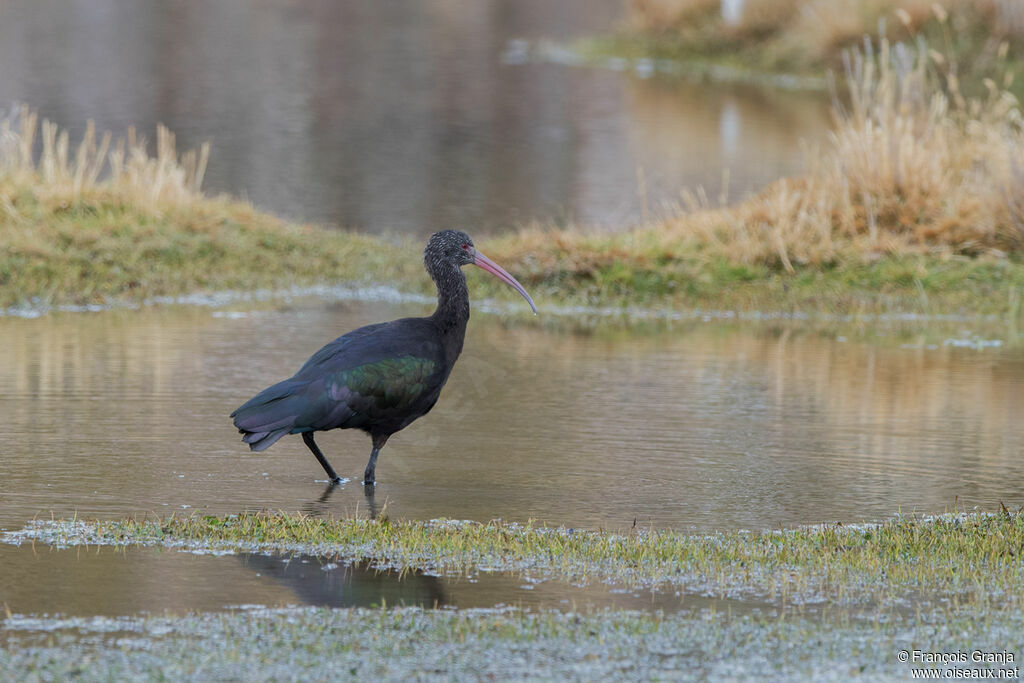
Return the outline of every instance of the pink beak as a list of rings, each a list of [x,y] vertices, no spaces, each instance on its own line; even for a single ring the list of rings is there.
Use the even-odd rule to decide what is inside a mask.
[[[529,304],[535,316],[538,311],[532,299],[525,289],[519,282],[500,266],[480,252],[474,248],[473,251],[473,264],[479,267],[494,275],[513,288],[522,295]]]

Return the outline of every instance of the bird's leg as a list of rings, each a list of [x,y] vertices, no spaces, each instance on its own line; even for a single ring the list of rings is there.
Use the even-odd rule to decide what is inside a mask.
[[[371,452],[368,463],[364,471],[363,484],[367,486],[373,486],[375,483],[375,467],[379,452],[380,449],[375,446]]]
[[[368,463],[364,472],[363,484],[366,486],[371,486],[375,484],[375,468],[377,459],[380,451],[386,443],[390,435],[374,435],[372,438],[373,446]]]
[[[338,484],[342,482],[315,442],[313,432],[303,432],[302,437],[304,442],[324,469],[328,476],[331,484]]]

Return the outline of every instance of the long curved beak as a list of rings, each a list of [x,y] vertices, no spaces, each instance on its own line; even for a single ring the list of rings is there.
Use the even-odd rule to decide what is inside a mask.
[[[473,253],[473,261],[474,265],[478,266],[497,277],[520,293],[529,304],[534,314],[538,313],[537,308],[532,299],[525,289],[519,282],[500,266],[480,252],[474,248]]]

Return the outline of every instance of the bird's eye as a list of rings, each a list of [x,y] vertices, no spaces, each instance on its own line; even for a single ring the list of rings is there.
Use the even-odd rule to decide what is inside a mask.
[[[461,246],[462,249],[468,251],[469,245],[468,247],[468,243],[463,243]]]

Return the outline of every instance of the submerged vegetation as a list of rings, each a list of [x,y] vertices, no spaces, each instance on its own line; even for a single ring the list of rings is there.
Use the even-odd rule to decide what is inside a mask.
[[[10,646],[0,646],[0,670],[15,680],[166,680],[185,681],[236,680],[465,680],[720,680],[906,680],[914,669],[929,669],[929,665],[902,663],[896,653],[902,650],[954,653],[982,648],[1015,653],[1009,664],[973,664],[976,673],[1019,668],[1019,654],[1024,646],[1020,615],[1007,612],[979,617],[950,610],[876,620],[776,618],[713,613],[672,615],[611,611],[589,613],[529,612],[513,609],[452,611],[399,608],[380,609],[258,609],[177,617],[152,615],[118,618],[44,618],[13,616],[6,621]]]
[[[900,661],[897,651],[970,652],[976,648],[1013,654],[984,668],[1010,669],[1023,646],[1020,616],[1024,514],[1004,510],[994,514],[953,514],[927,519],[899,518],[871,525],[825,525],[787,530],[690,536],[670,531],[639,530],[616,534],[503,523],[337,519],[266,513],[219,517],[197,515],[159,520],[39,521],[2,537],[8,543],[42,542],[57,545],[153,545],[195,552],[292,552],[342,561],[369,561],[382,568],[419,569],[471,577],[480,572],[508,571],[532,577],[633,585],[734,600],[727,604],[749,609],[686,609],[674,614],[612,610],[528,611],[506,607],[478,610],[427,610],[387,604],[374,609],[246,608],[194,615],[87,617],[8,614],[0,629],[0,669],[21,678],[103,680],[163,675],[184,680],[309,678],[368,675],[391,680],[440,677],[576,677],[618,680],[721,677],[839,680],[904,677],[927,664]]]
[[[425,569],[463,575],[480,571],[508,570],[573,581],[591,580],[676,589],[724,597],[770,597],[785,605],[827,600],[837,604],[905,605],[908,599],[927,605],[951,599],[981,607],[996,605],[1006,608],[1018,603],[1024,567],[1018,555],[1024,544],[1024,514],[1005,512],[991,515],[951,515],[928,519],[899,518],[875,525],[825,525],[781,531],[719,533],[708,536],[690,536],[673,531],[637,530],[628,534],[572,530],[527,524],[336,519],[261,513],[225,517],[191,516],[152,521],[39,522],[5,537],[9,541],[40,540],[58,545],[159,545],[189,549],[284,551],[377,562],[378,566],[403,570]]]
[[[368,561],[384,569],[424,570],[471,578],[481,572],[511,572],[527,576],[532,584],[544,579],[621,584],[727,599],[722,610],[685,608],[674,614],[612,610],[527,611],[505,607],[480,610],[427,610],[387,604],[374,609],[252,608],[207,614],[76,618],[11,614],[1,624],[0,669],[52,679],[102,680],[158,674],[189,680],[229,679],[255,674],[269,679],[369,675],[395,680],[424,677],[575,677],[631,680],[652,678],[765,677],[849,680],[909,675],[911,666],[894,656],[899,649],[955,652],[987,646],[994,651],[1020,652],[1020,618],[1024,513],[1003,511],[995,514],[953,514],[927,519],[900,518],[872,525],[825,525],[787,530],[690,536],[670,531],[638,530],[623,534],[491,522],[334,519],[264,513],[219,517],[193,515],[153,521],[40,521],[3,536],[8,543],[42,542],[57,545],[152,545],[194,552],[277,552],[316,555],[331,561]]]

